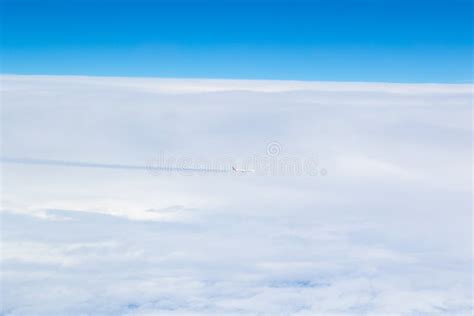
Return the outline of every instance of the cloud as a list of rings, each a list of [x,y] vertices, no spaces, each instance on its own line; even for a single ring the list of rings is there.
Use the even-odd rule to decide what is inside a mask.
[[[472,182],[472,85],[402,85],[378,83],[327,83],[24,76],[2,76],[2,156],[29,157],[46,161],[92,162],[109,165],[142,166],[160,155],[191,160],[244,162],[249,158],[317,158],[317,167],[326,169],[327,175],[287,175],[181,174],[105,168],[63,168],[49,164],[2,164],[2,288],[1,313],[8,315],[391,315],[428,314],[469,315],[472,311]],[[267,144],[279,143],[278,154],[268,153]]]

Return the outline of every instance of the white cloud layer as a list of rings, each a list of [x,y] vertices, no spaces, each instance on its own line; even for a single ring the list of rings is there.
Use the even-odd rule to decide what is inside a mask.
[[[426,85],[370,83],[342,83],[23,76],[5,76],[1,78],[2,108],[2,156],[118,164],[145,165],[159,155],[198,161],[234,161],[243,165],[248,157],[268,158],[267,145],[275,141],[282,149],[270,158],[317,158],[318,168],[327,172],[323,175],[277,175],[192,174],[8,164],[2,164],[2,278],[0,315],[434,315],[470,315],[472,311],[472,85]]]

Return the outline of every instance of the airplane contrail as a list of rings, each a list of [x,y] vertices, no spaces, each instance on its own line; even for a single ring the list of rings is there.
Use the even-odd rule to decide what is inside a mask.
[[[194,168],[184,168],[160,166],[156,166],[152,165],[148,166],[142,165],[110,164],[102,163],[82,162],[76,161],[51,160],[47,159],[23,158],[1,157],[0,160],[2,163],[13,164],[36,165],[42,165],[62,167],[92,168],[105,169],[135,170],[160,171],[194,172],[224,173],[230,172],[230,170],[220,169]]]

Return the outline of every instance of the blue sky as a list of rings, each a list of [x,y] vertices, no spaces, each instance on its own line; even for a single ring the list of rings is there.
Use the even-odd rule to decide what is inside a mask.
[[[411,82],[472,82],[472,1],[323,1],[129,1],[80,1],[2,0],[2,73],[31,74],[223,78]]]

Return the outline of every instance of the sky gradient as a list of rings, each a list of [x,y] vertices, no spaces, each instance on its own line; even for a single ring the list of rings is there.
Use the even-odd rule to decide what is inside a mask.
[[[2,12],[2,73],[27,74],[176,77],[315,80],[340,81],[429,82],[463,83],[472,82],[472,1],[269,1],[79,1],[1,0]]]

